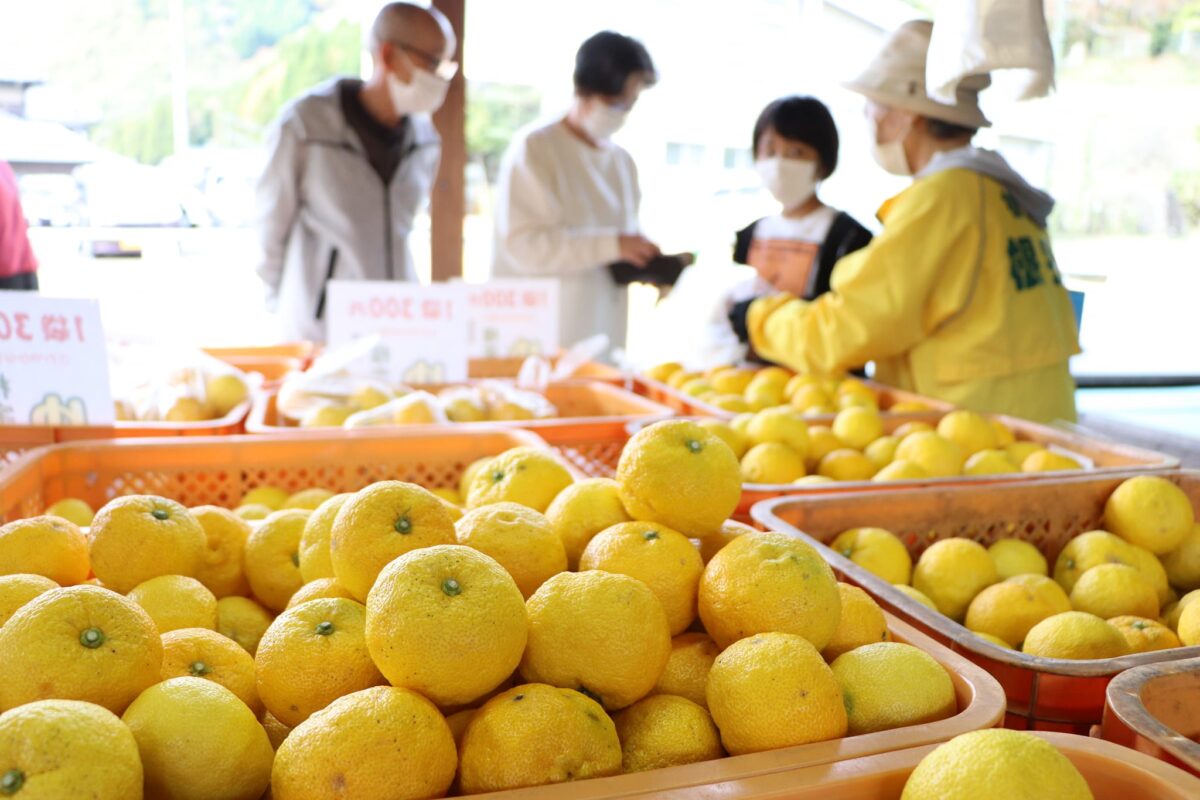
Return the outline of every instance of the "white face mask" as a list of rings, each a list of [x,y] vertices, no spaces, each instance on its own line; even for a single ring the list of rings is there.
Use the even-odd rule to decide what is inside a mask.
[[[581,125],[590,137],[598,142],[607,141],[619,130],[624,126],[628,116],[629,111],[610,106],[600,100],[592,104],[581,120]]]
[[[903,141],[907,134],[908,128],[894,141],[883,143],[878,142],[878,122],[873,115],[868,117],[869,134],[871,138],[872,155],[877,164],[888,173],[899,176],[911,176],[912,172],[903,147]]]
[[[399,114],[404,115],[416,113],[432,113],[443,105],[450,82],[425,70],[413,67],[410,83],[404,83],[390,70],[387,74],[389,92],[394,110]]]
[[[809,160],[778,157],[756,159],[755,167],[765,186],[775,198],[786,209],[794,208],[809,199],[815,192],[817,184],[817,163]]]

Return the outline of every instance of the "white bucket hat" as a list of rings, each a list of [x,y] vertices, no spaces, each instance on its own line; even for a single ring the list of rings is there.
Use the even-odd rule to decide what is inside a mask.
[[[983,114],[979,106],[978,94],[992,82],[987,73],[962,78],[956,89],[956,102],[952,105],[937,102],[928,96],[926,88],[926,59],[934,24],[926,20],[913,20],[902,25],[894,32],[865,70],[856,78],[842,85],[878,103],[916,113],[929,118],[973,128],[990,127],[991,123]]]

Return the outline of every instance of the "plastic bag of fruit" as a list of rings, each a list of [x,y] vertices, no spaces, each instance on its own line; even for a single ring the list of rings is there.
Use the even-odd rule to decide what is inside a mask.
[[[251,390],[257,386],[258,381],[234,367],[197,349],[182,346],[127,341],[109,343],[110,382],[118,421],[151,421],[192,422],[221,419],[248,402]]]
[[[450,422],[438,398],[426,391],[413,391],[376,407],[351,414],[343,423],[345,428],[359,428],[386,425],[440,424]]]

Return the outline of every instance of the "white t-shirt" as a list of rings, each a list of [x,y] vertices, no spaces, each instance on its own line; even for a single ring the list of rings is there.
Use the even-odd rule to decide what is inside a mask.
[[[838,213],[835,209],[823,205],[800,218],[789,218],[779,214],[763,218],[755,226],[747,260],[750,265],[760,269],[769,259],[784,263],[786,269],[816,269],[819,252]],[[728,299],[729,306],[748,299],[778,292],[759,273],[734,287]]]
[[[561,120],[520,134],[511,142],[501,167],[496,197],[493,272],[494,277],[553,277],[560,280],[560,346],[567,347],[595,333],[608,333],[612,346],[624,345],[627,304],[625,289],[614,282],[606,266],[619,259],[618,235],[637,233],[640,193],[635,165],[627,151],[608,141],[595,148],[573,135]]]

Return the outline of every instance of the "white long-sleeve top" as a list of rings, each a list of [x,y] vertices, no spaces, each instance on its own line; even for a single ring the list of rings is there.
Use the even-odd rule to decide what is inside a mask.
[[[624,345],[627,313],[626,290],[613,281],[606,265],[619,260],[618,235],[637,233],[640,196],[636,168],[628,151],[608,141],[595,148],[574,136],[561,121],[520,133],[511,143],[502,162],[497,191],[493,272],[494,277],[554,277],[560,281],[560,345],[566,347],[596,333],[606,333],[614,347]]]

